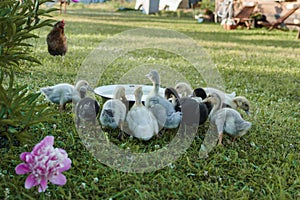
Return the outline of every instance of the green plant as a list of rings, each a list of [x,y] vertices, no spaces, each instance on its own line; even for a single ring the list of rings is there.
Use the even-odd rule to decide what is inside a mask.
[[[52,114],[47,108],[47,106],[38,104],[37,99],[40,95],[39,93],[30,93],[27,85],[15,85],[15,72],[20,70],[22,61],[33,63],[41,63],[35,57],[31,56],[31,50],[32,44],[30,43],[32,38],[38,38],[38,36],[32,33],[32,31],[51,24],[55,20],[47,19],[41,20],[41,17],[49,16],[48,13],[57,9],[42,10],[38,8],[43,4],[49,0],[26,0],[21,3],[18,1],[9,1],[0,1],[0,87],[0,136],[5,138],[12,142],[18,141],[19,142],[24,141],[23,138],[28,138],[29,134],[26,132],[30,126],[46,121],[49,121]]]
[[[57,9],[50,9],[46,10],[40,9],[40,5],[42,5],[50,0],[25,0],[22,4],[18,1],[5,0],[0,2],[0,64],[1,70],[9,73],[9,69],[13,69],[16,70],[20,68],[20,61],[27,61],[35,63],[40,63],[37,59],[30,55],[32,45],[28,39],[34,38],[38,38],[38,35],[31,33],[34,30],[41,28],[45,26],[49,26],[55,20],[49,19],[41,20],[41,17],[45,17],[49,16],[49,13]]]
[[[39,104],[37,100],[41,93],[30,93],[26,85],[21,86],[14,84],[14,74],[11,70],[11,74],[5,75],[2,72],[0,75],[0,125],[0,136],[7,138],[11,143],[16,141],[21,142],[25,141],[30,138],[30,134],[27,132],[30,126],[43,122],[47,121],[48,122],[53,121],[52,118],[53,114],[50,110],[47,105],[43,104]],[[4,87],[3,81],[5,76],[8,76],[9,82],[7,87]]]
[[[202,8],[205,8],[210,10],[214,10],[215,6],[215,2],[211,0],[202,0],[201,5]]]

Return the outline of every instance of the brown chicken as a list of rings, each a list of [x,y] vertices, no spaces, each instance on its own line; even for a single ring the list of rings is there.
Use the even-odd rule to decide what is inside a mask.
[[[51,31],[47,36],[47,40],[48,50],[49,53],[54,56],[58,55],[63,56],[66,54],[67,50],[67,39],[64,33],[64,27],[65,25],[64,20],[63,20],[56,23]]]

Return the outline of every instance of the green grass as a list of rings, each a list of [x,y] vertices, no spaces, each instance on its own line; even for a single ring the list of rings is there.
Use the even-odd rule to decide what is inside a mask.
[[[65,82],[74,83],[79,69],[85,58],[102,42],[121,32],[140,27],[163,28],[174,30],[186,35],[202,46],[215,64],[224,82],[226,91],[246,96],[252,103],[252,114],[245,118],[253,123],[253,127],[243,138],[232,144],[225,142],[225,147],[215,147],[207,159],[199,159],[198,154],[209,123],[199,128],[197,136],[185,153],[171,165],[157,171],[141,174],[120,172],[98,162],[83,145],[74,126],[72,109],[69,105],[67,112],[59,113],[56,105],[48,105],[57,113],[56,130],[52,124],[40,124],[32,129],[33,138],[28,144],[1,150],[0,173],[0,199],[7,197],[4,190],[9,190],[9,199],[178,199],[300,199],[300,125],[299,115],[300,103],[300,60],[300,44],[295,31],[283,32],[275,30],[270,32],[265,29],[239,29],[226,32],[219,24],[199,24],[188,14],[181,17],[160,15],[147,16],[135,11],[117,12],[113,5],[108,4],[95,7],[78,4],[71,4],[66,15],[53,14],[56,20],[64,18],[66,25],[65,31],[68,38],[69,49],[64,61],[59,57],[53,57],[48,54],[45,39],[50,27],[38,31],[40,38],[32,41],[35,47],[34,54],[42,63],[41,67],[24,65],[25,72],[17,74],[19,84],[26,83],[34,91],[38,91],[40,87]],[[67,184],[61,187],[50,184],[45,194],[37,194],[37,187],[29,190],[24,189],[25,175],[16,175],[14,168],[20,163],[19,154],[29,150],[46,135],[55,135],[55,147],[64,148],[68,153],[72,161],[72,168],[64,173],[67,177]],[[106,77],[100,80],[99,84],[117,84],[119,76],[152,57],[156,58],[154,64],[164,65],[169,64],[173,68],[183,73],[185,78],[195,87],[205,84],[201,78],[194,77],[193,71],[182,58],[172,54],[155,50],[131,52],[126,57],[115,60],[105,73]],[[154,150],[155,145],[165,146],[174,136],[176,131],[169,131],[162,138],[144,142],[127,137],[121,142],[115,139],[118,131],[104,130],[110,134],[109,138],[121,148],[129,148],[136,152],[146,152]],[[42,96],[40,102],[46,102]]]

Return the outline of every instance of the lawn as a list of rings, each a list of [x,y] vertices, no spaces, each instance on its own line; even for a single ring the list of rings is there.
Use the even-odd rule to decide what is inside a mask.
[[[247,135],[232,144],[229,137],[225,137],[224,146],[214,148],[205,159],[199,158],[199,151],[209,126],[208,122],[199,127],[195,138],[187,150],[180,155],[178,159],[163,168],[145,173],[135,173],[123,172],[99,162],[85,147],[75,127],[71,105],[63,112],[59,112],[56,105],[48,104],[55,114],[55,123],[42,123],[32,127],[32,139],[26,144],[1,149],[0,174],[0,199],[300,199],[300,121],[299,117],[300,103],[300,42],[296,38],[297,31],[282,32],[277,30],[255,29],[248,30],[239,28],[231,31],[224,30],[219,24],[207,23],[198,23],[192,17],[192,13],[181,13],[180,17],[172,13],[164,13],[148,16],[136,11],[117,11],[117,6],[109,3],[95,6],[79,4],[69,5],[67,14],[61,15],[54,13],[54,18],[58,20],[64,19],[66,23],[65,32],[68,39],[68,51],[63,61],[60,57],[53,57],[48,54],[45,38],[51,28],[47,27],[35,32],[41,37],[32,41],[34,48],[34,56],[40,60],[42,65],[23,66],[24,72],[17,74],[17,83],[28,84],[30,90],[38,92],[41,87],[65,82],[74,84],[83,65],[92,51],[107,41],[114,40],[118,34],[138,28],[166,29],[183,35],[199,47],[199,59],[208,59],[210,67],[221,76],[224,89],[230,93],[234,91],[239,95],[246,96],[251,102],[251,115],[247,116],[243,113],[244,117],[254,124]],[[171,52],[149,47],[148,49],[135,49],[112,61],[95,86],[122,83],[144,83],[150,85],[148,79],[140,80],[151,67],[162,69],[166,66],[176,72],[180,72],[181,76],[166,74],[161,77],[164,88],[180,81],[187,81],[194,87],[206,86],[208,77],[201,77],[186,59]],[[48,135],[53,135],[55,139],[55,146],[66,150],[72,162],[72,168],[65,172],[67,183],[63,186],[49,185],[45,193],[38,193],[36,187],[28,190],[23,187],[27,175],[17,175],[14,168],[21,162],[19,155],[25,151],[31,151],[34,145]],[[153,151],[164,147],[176,136],[176,131],[168,129],[162,137],[145,142],[127,136],[122,142],[116,139],[118,130],[104,129],[109,139],[121,149],[130,149],[134,152],[141,153]],[[42,95],[39,102],[48,103]],[[184,47],[178,52],[190,51]],[[96,55],[100,60],[104,55]],[[102,100],[96,97],[102,105]],[[203,64],[208,62],[196,61]],[[169,42],[168,38],[162,42]]]

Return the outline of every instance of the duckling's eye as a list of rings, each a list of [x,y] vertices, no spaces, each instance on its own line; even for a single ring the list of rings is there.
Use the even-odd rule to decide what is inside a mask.
[[[243,103],[243,106],[247,108],[250,106],[246,103]]]

